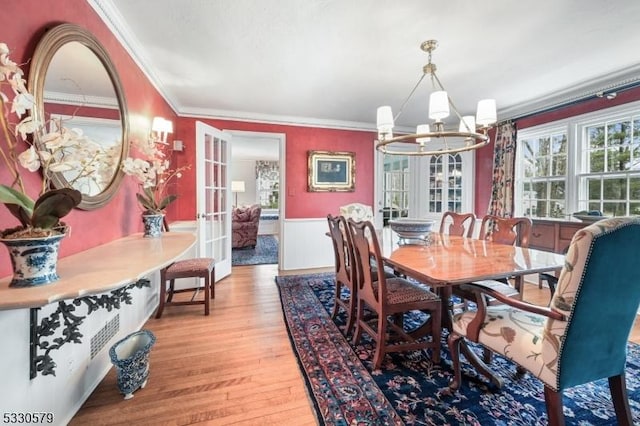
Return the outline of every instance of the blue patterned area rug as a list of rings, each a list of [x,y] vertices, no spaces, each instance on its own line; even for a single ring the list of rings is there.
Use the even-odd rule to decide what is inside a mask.
[[[272,235],[259,235],[257,239],[257,243],[255,248],[250,248],[232,249],[232,266],[248,265],[271,264],[278,264],[278,240]]]
[[[355,347],[341,335],[339,327],[344,326],[344,314],[339,315],[334,322],[329,314],[333,305],[334,274],[312,274],[276,277],[289,335],[321,425],[519,425],[548,425],[541,381],[528,374],[517,379],[514,364],[499,356],[494,356],[491,367],[506,380],[504,388],[499,390],[481,377],[463,360],[463,387],[454,394],[450,393],[447,385],[452,376],[451,361],[443,335],[442,363],[434,365],[426,352],[387,353],[381,370],[371,371],[373,343],[365,338]],[[606,379],[572,388],[564,392],[564,409],[567,425],[617,425]],[[627,387],[635,424],[640,424],[640,346],[630,343],[628,348]]]

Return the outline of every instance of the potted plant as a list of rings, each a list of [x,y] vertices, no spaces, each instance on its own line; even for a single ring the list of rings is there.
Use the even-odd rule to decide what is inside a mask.
[[[37,123],[29,113],[35,106],[34,97],[28,92],[21,68],[9,58],[9,50],[6,44],[0,42],[0,105],[2,109],[0,116],[0,126],[2,130],[0,137],[0,156],[6,165],[12,182],[0,185],[0,201],[18,221],[20,225],[0,231],[0,241],[8,247],[14,272],[10,286],[29,286],[49,283],[58,279],[56,268],[59,241],[66,235],[68,227],[60,220],[81,202],[82,195],[78,190],[71,188],[52,189],[50,184],[53,173],[72,171],[77,179],[99,179],[100,175],[90,167],[81,167],[91,163],[92,158],[87,158],[85,147],[92,145],[79,129],[66,129],[62,122]],[[22,174],[25,170],[32,172],[42,170],[42,184],[36,197],[29,196]],[[109,155],[95,149],[94,155]],[[37,132],[39,143],[35,143],[33,137]]]
[[[125,174],[133,176],[141,188],[141,192],[136,194],[137,199],[143,209],[142,216],[144,227],[144,237],[161,237],[162,228],[166,207],[178,198],[176,194],[167,194],[168,185],[172,179],[182,177],[182,171],[190,167],[184,166],[174,169],[170,168],[170,163],[156,141],[151,137],[143,140],[137,139],[132,140],[132,146],[138,153],[138,157],[128,157],[123,162],[122,168]]]

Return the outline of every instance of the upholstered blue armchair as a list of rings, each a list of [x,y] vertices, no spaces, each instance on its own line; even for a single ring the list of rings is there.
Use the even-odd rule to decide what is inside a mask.
[[[461,383],[459,353],[461,344],[466,344],[465,339],[482,345],[510,359],[517,364],[519,371],[526,370],[543,382],[549,425],[564,425],[562,394],[564,389],[604,378],[608,379],[618,423],[622,425],[633,425],[625,384],[625,370],[627,342],[640,304],[640,268],[638,264],[638,251],[640,247],[640,218],[613,218],[599,221],[576,232],[566,255],[565,267],[561,271],[556,290],[547,309],[510,298],[477,284],[464,285],[465,289],[475,292],[479,310],[464,312],[454,316],[451,334],[448,339],[455,376],[449,387],[456,389]],[[485,297],[479,297],[484,292],[502,301],[502,305],[486,306]],[[477,360],[472,360],[480,370],[486,366]]]

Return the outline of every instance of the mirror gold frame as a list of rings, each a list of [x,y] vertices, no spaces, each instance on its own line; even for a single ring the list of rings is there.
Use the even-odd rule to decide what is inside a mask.
[[[97,58],[103,66],[111,81],[117,100],[122,130],[120,151],[115,169],[115,173],[102,191],[95,195],[83,194],[82,200],[78,208],[86,210],[96,209],[106,204],[116,193],[122,181],[124,174],[121,169],[121,163],[128,153],[129,147],[128,139],[129,127],[128,116],[124,92],[117,71],[106,50],[91,32],[75,24],[60,24],[48,30],[38,44],[34,53],[29,76],[29,88],[35,99],[36,107],[32,112],[35,120],[40,123],[46,123],[44,91],[47,73],[54,56],[62,47],[69,43],[76,42],[88,48]],[[61,173],[54,173],[51,180],[55,187],[70,187],[69,183]]]

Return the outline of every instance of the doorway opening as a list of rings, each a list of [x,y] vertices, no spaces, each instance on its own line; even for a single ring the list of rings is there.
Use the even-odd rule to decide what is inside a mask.
[[[285,135],[280,133],[256,132],[225,130],[232,135],[230,168],[231,172],[231,186],[237,188],[233,195],[234,207],[232,217],[232,234],[237,243],[232,252],[233,266],[252,264],[280,264],[282,250],[280,246],[283,215],[284,211],[284,198],[281,191],[285,187],[284,158]],[[239,219],[247,219],[249,210],[254,210],[259,207],[259,217],[256,225],[240,224]],[[250,235],[242,235],[246,230]],[[246,236],[247,240],[241,241]]]

